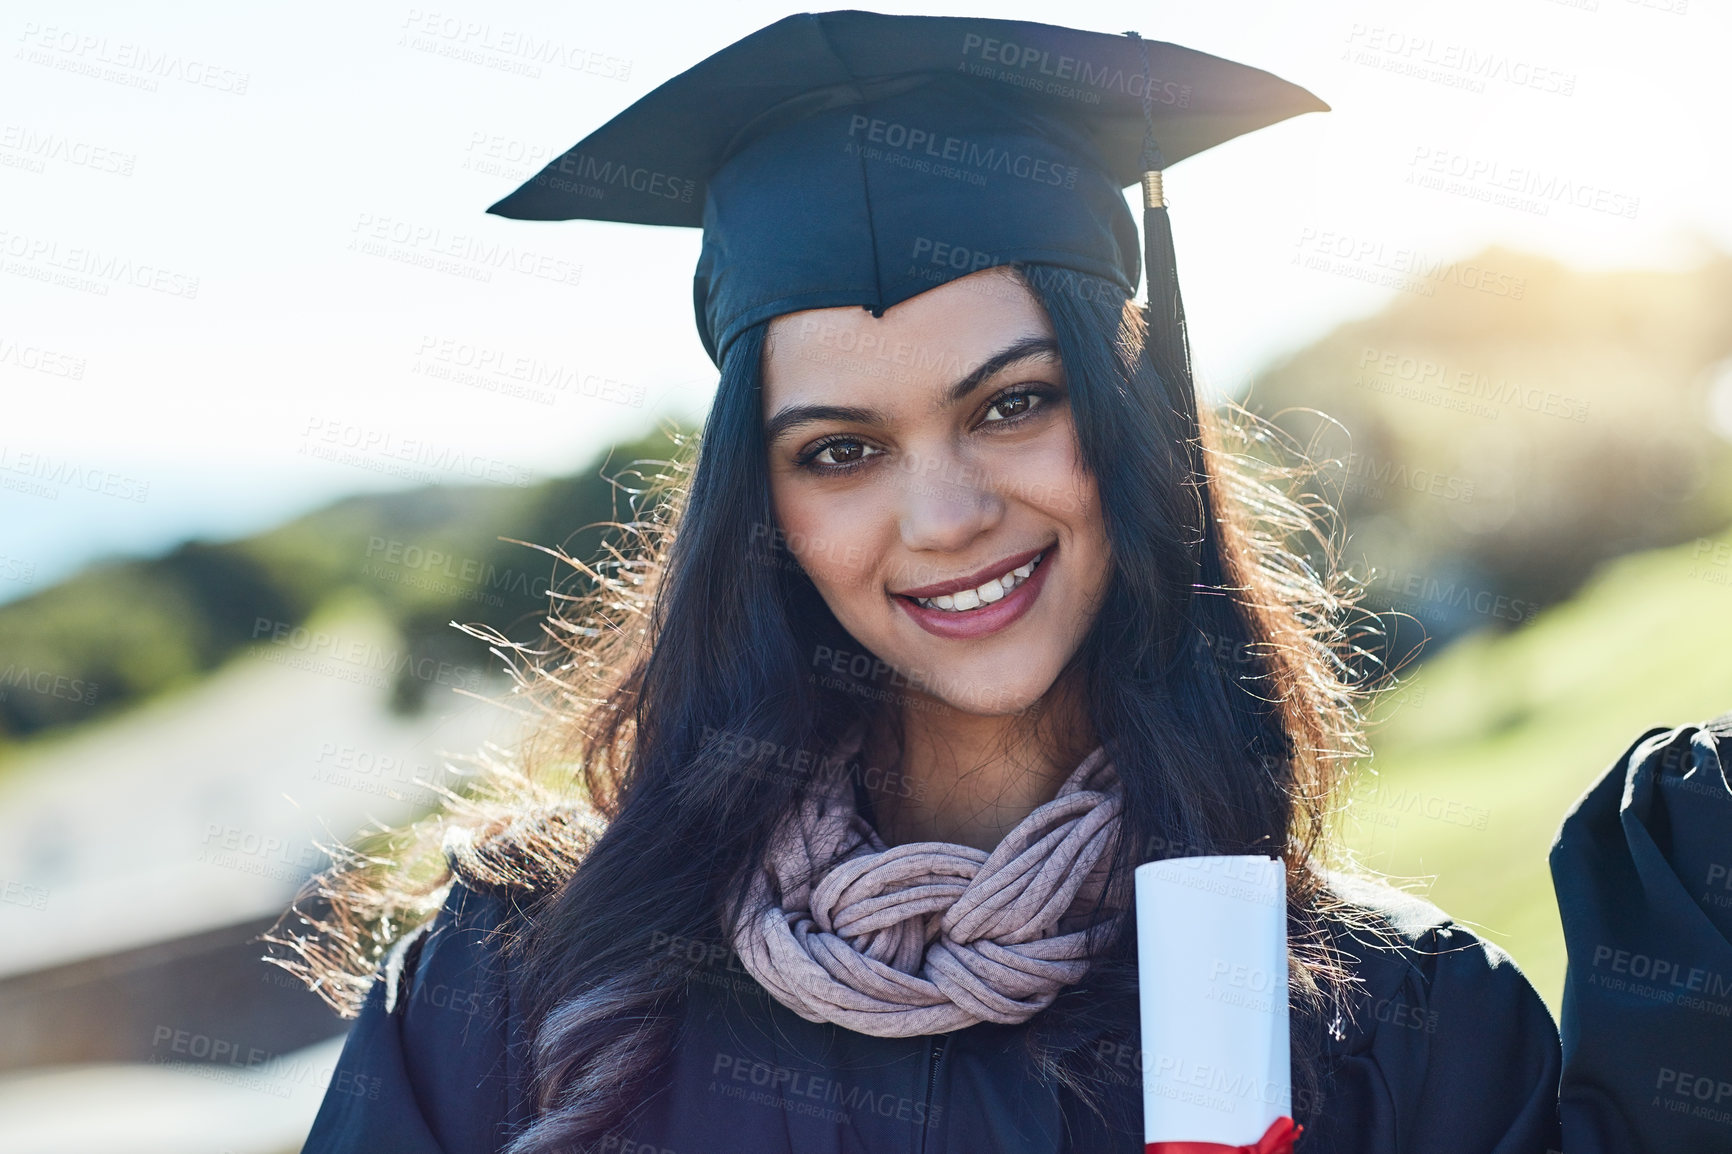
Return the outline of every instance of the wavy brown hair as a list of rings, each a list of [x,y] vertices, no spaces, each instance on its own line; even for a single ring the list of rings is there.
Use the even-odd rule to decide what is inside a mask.
[[[522,891],[535,911],[511,954],[531,998],[537,1120],[511,1143],[511,1154],[595,1149],[620,1122],[667,1050],[693,964],[648,950],[650,940],[727,942],[722,918],[812,775],[773,764],[783,751],[810,751],[814,769],[846,730],[884,707],[885,690],[868,678],[812,679],[812,656],[825,646],[857,651],[771,525],[759,380],[766,325],[756,325],[731,346],[702,436],[637,492],[637,510],[601,561],[564,557],[584,588],[556,596],[537,649],[472,626],[511,667],[519,699],[539,710],[539,723],[510,758],[493,760],[487,788],[410,829],[374,838],[316,880],[274,936],[289,965],[347,1013],[357,1012],[388,943],[432,914],[450,880]],[[1094,730],[1112,758],[1125,791],[1114,884],[1145,860],[1194,854],[1267,853],[1284,859],[1288,879],[1295,1102],[1301,1122],[1319,1106],[1320,1041],[1350,979],[1328,950],[1324,919],[1337,912],[1316,868],[1342,772],[1364,753],[1355,583],[1336,567],[1337,524],[1328,506],[1308,497],[1311,469],[1274,428],[1235,405],[1197,406],[1182,351],[1147,347],[1144,315],[1111,283],[1043,265],[1010,270],[1040,300],[1053,324],[1082,455],[1096,479],[1114,567],[1102,609],[1066,673],[1078,674]],[[1135,990],[1134,937],[1127,920],[1099,935],[1087,987],[1066,990],[1029,1032],[1039,1069],[1092,1101],[1105,1076],[1087,1050],[1065,1047],[1078,1027],[1123,1028],[1105,1019],[1102,992]]]

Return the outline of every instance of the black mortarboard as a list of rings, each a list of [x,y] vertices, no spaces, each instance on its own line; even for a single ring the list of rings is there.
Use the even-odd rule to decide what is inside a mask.
[[[1267,124],[1326,106],[1307,91],[1260,70],[1171,44],[1021,21],[840,12],[792,15],[739,40],[665,83],[602,126],[488,211],[509,218],[547,220],[584,219],[694,227],[705,230],[693,293],[700,336],[718,366],[740,331],[769,317],[805,309],[861,304],[877,314],[921,292],[982,268],[1025,261],[1055,265],[1116,282],[1131,296],[1141,271],[1136,228],[1121,191],[1152,171]],[[1170,295],[1167,326],[1184,338],[1157,175],[1145,224],[1152,301]]]

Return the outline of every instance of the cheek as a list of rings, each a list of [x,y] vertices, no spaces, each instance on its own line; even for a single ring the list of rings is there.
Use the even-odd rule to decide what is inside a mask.
[[[1072,437],[1063,437],[1029,455],[1019,468],[1024,482],[1024,501],[1060,526],[1064,543],[1073,561],[1069,568],[1077,593],[1093,604],[1111,579],[1111,547],[1106,532],[1097,482],[1084,463]]]
[[[858,494],[826,494],[790,484],[772,486],[772,507],[787,550],[826,597],[869,587],[873,579],[872,547],[878,519],[870,504]]]
[[[1018,494],[1026,503],[1067,527],[1078,537],[1100,529],[1098,491],[1092,474],[1086,469],[1071,434],[1067,431],[1046,439],[1019,455],[1014,465]]]

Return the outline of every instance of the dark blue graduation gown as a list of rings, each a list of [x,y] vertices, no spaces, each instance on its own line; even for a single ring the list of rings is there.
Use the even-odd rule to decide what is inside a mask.
[[[1340,894],[1367,911],[1383,933],[1341,925],[1337,937],[1359,980],[1352,1014],[1326,1050],[1327,1085],[1299,1154],[1545,1154],[1732,1153],[1732,755],[1732,713],[1713,722],[1645,732],[1581,799],[1565,820],[1550,857],[1569,956],[1561,1046],[1547,1011],[1508,957],[1420,900],[1346,878],[1332,883]],[[619,1154],[980,1154],[1134,1153],[1142,1149],[1134,1044],[1105,1051],[1127,1074],[1101,1101],[1104,1120],[1027,1068],[1019,1027],[979,1026],[938,1038],[878,1039],[803,1020],[773,1001],[740,969],[722,966],[691,987],[671,1062],[642,1093],[642,1107],[606,1148]],[[491,1154],[532,1117],[525,1076],[528,1039],[499,932],[517,916],[513,895],[456,885],[438,919],[394,953],[348,1040],[304,1154]],[[1137,1007],[1126,1004],[1120,1020],[1135,1024]]]
[[[1021,1045],[1024,1026],[981,1025],[945,1036],[887,1039],[806,1021],[775,1002],[730,958],[691,986],[670,1064],[642,1093],[642,1108],[605,1149],[623,1154],[957,1154],[1141,1154],[1141,1101],[1134,1038],[1103,1050],[1125,1075],[1103,1095],[1102,1117],[1033,1073]],[[1297,1147],[1304,1154],[1402,1151],[1411,1154],[1541,1154],[1557,1147],[1558,1038],[1547,1009],[1508,957],[1417,899],[1346,879],[1334,883],[1340,894],[1369,911],[1388,937],[1342,926],[1340,942],[1361,981],[1350,1020],[1330,1043],[1320,1113]],[[508,966],[502,964],[499,929],[514,916],[511,896],[458,886],[433,926],[397,955],[352,1031],[304,1154],[493,1154],[531,1115],[525,1080],[527,1038]],[[1136,1022],[1134,1001],[1117,1020]]]
[[[1559,1099],[1568,1154],[1621,1154],[1626,1151],[1732,1153],[1732,788],[1722,756],[1732,752],[1732,713],[1707,724],[1648,730],[1576,804],[1552,849],[1551,865],[1568,951],[1562,1034],[1564,1067]]]

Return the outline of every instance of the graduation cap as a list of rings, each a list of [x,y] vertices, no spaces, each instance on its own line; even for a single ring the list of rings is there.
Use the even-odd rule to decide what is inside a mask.
[[[1022,262],[1049,264],[1112,281],[1133,297],[1141,269],[1137,232],[1122,190],[1143,182],[1151,335],[1189,363],[1160,175],[1164,167],[1247,132],[1326,105],[1304,90],[1266,72],[1176,45],[1024,21],[839,12],[791,15],[737,41],[658,87],[600,127],[488,211],[531,221],[582,219],[703,228],[693,299],[701,338],[718,367],[741,331],[770,317],[801,310],[859,304],[877,314],[919,293],[983,268]]]

